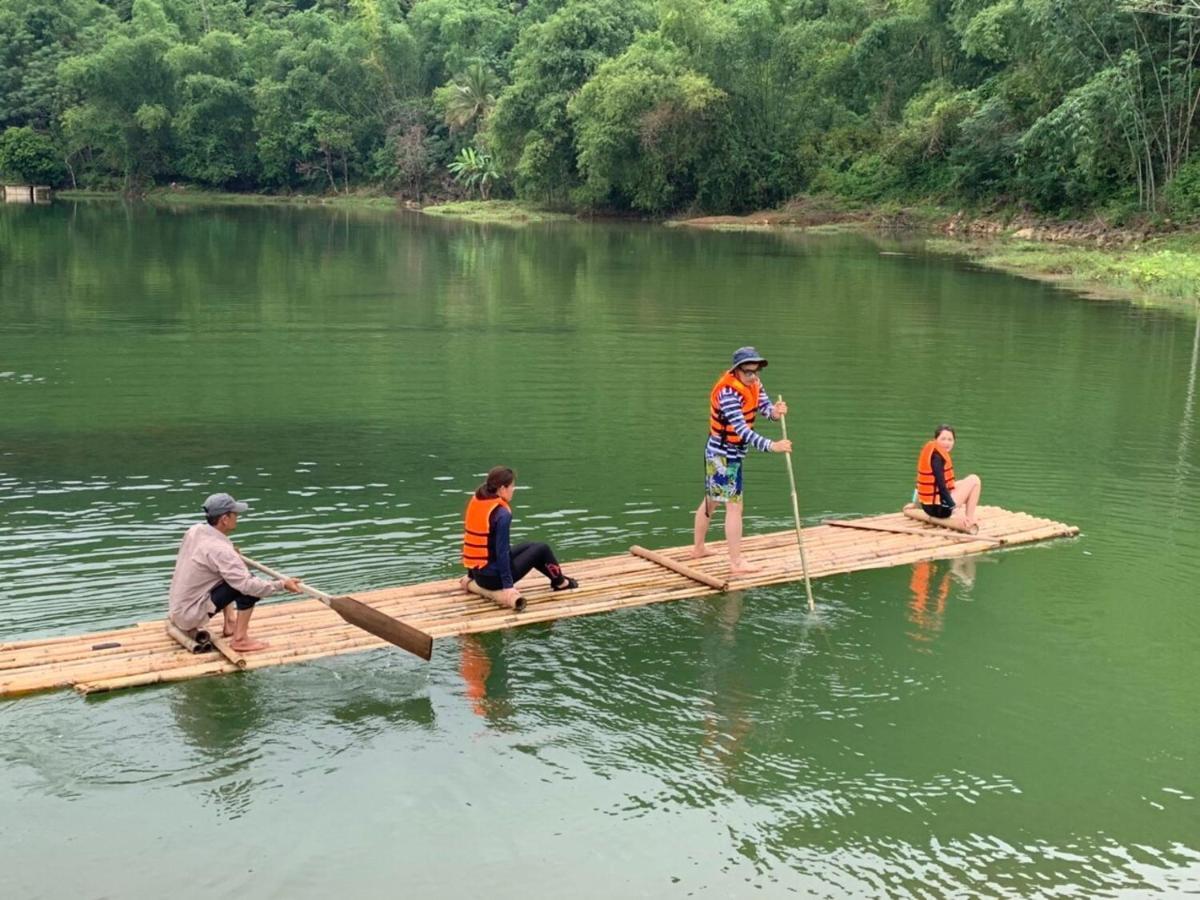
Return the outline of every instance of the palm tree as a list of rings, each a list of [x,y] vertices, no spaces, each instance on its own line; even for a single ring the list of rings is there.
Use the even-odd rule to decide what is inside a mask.
[[[466,147],[461,150],[459,154],[447,167],[457,181],[465,185],[469,192],[478,187],[482,200],[487,200],[492,183],[498,179],[499,173],[490,154],[479,152],[473,147]]]
[[[445,121],[452,131],[463,131],[473,127],[477,128],[485,122],[496,102],[495,94],[500,85],[497,77],[480,62],[474,62],[469,67],[437,92],[443,107]]]

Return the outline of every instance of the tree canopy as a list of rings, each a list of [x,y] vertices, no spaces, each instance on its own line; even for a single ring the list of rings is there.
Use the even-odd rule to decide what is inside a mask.
[[[827,192],[862,201],[914,200],[1020,205],[1046,213],[1107,209],[1194,217],[1200,209],[1200,163],[1190,156],[1200,102],[1200,0],[201,0],[0,0],[0,176],[129,189],[171,180],[233,190],[347,190],[366,185],[415,195],[484,189],[461,176],[466,164],[492,192],[572,207],[661,214],[678,211],[734,212],[771,206],[802,192]]]

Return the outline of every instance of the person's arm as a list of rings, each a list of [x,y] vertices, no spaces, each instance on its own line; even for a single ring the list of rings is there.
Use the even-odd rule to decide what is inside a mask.
[[[770,452],[772,441],[764,436],[752,430],[746,421],[741,408],[741,399],[737,392],[730,388],[724,388],[719,395],[720,408],[724,417],[734,431],[747,446],[766,452]]]
[[[931,466],[938,494],[942,505],[948,508],[954,508],[956,504],[947,486],[945,479],[945,460],[939,452],[935,451],[931,453]]]
[[[497,574],[501,581],[502,589],[511,589],[514,585],[511,566],[510,543],[510,528],[512,520],[512,514],[501,506],[497,506],[492,512],[491,519],[490,533],[494,536],[495,566]]]
[[[269,581],[252,576],[246,564],[231,544],[211,550],[210,561],[220,574],[223,581],[239,593],[260,598],[270,596],[284,586],[281,582]]]
[[[771,402],[769,394],[760,382],[760,395],[757,408],[759,413],[769,419],[774,420],[777,418],[774,405]]]

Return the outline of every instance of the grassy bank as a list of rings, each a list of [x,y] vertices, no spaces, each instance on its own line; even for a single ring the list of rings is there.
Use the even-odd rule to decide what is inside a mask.
[[[1189,232],[1147,239],[1124,247],[1099,248],[1052,242],[1021,240],[1001,237],[984,240],[931,239],[926,243],[931,250],[965,256],[977,264],[1023,276],[1051,282],[1098,299],[1127,299],[1142,303],[1185,309],[1194,307],[1200,295],[1200,233]]]
[[[455,218],[467,221],[519,225],[550,221],[572,220],[576,217],[570,214],[550,211],[517,201],[503,200],[489,200],[487,201],[461,201],[426,207],[421,211],[429,215]]]

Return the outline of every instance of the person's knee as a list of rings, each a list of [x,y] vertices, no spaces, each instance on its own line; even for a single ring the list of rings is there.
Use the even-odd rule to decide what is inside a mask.
[[[236,608],[239,610],[247,610],[251,609],[256,605],[260,598],[242,594],[239,594],[235,602]]]
[[[552,549],[548,544],[540,542],[535,542],[528,545],[526,559],[533,560],[535,565],[554,561],[554,555]]]

